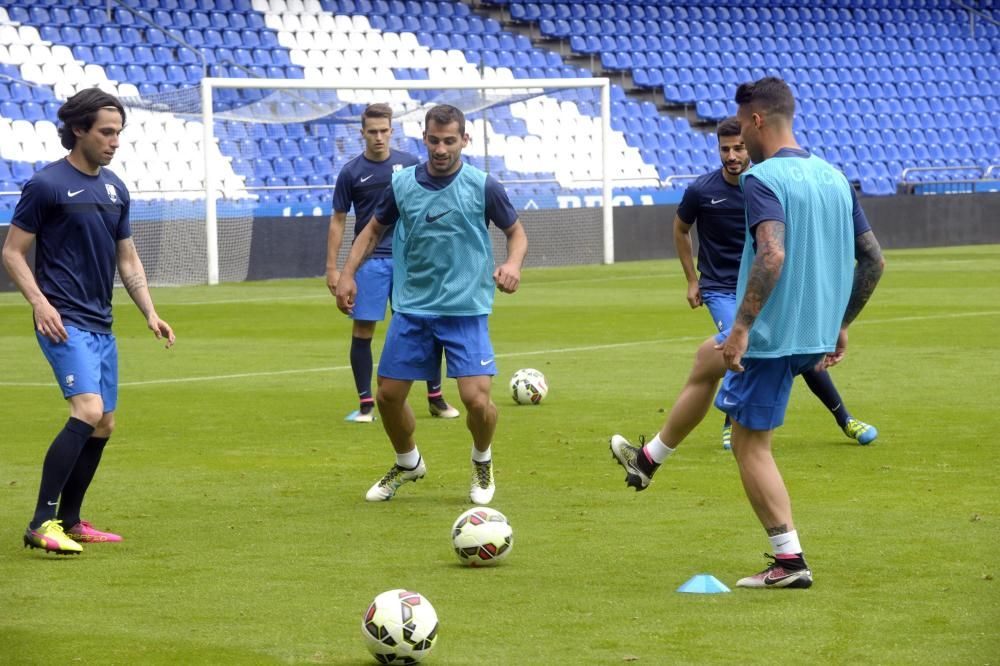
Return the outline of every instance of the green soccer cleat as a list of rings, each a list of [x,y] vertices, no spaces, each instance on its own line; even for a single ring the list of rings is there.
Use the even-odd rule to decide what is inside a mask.
[[[83,547],[65,534],[60,520],[53,520],[44,521],[38,528],[33,529],[29,527],[24,533],[23,542],[25,547],[42,549],[48,552],[62,555],[82,553]]]
[[[852,417],[850,417],[843,428],[843,432],[849,437],[856,440],[860,445],[867,445],[874,441],[878,435],[877,429],[873,426]]]
[[[731,424],[725,424],[722,430],[722,445],[725,450],[731,450],[732,426]]]

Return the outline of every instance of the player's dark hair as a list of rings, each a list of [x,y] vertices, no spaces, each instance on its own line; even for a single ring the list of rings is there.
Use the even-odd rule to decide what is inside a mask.
[[[721,138],[722,137],[739,136],[741,133],[741,127],[739,122],[735,116],[730,116],[721,121],[718,126],[716,131],[717,137]]]
[[[439,125],[446,125],[454,122],[458,123],[459,135],[465,135],[465,116],[463,112],[456,107],[449,105],[438,105],[431,108],[427,113],[425,117],[425,131],[432,121]]]
[[[383,118],[392,121],[393,113],[392,109],[387,103],[372,103],[366,107],[362,114],[362,127],[366,126],[366,120],[369,119]]]
[[[739,86],[736,92],[735,100],[738,105],[749,105],[754,109],[766,113],[783,116],[791,122],[795,111],[795,100],[790,88],[783,79],[776,77],[766,77],[757,81],[744,83]]]
[[[124,126],[126,115],[123,105],[116,97],[96,87],[80,91],[68,99],[59,109],[57,113],[59,119],[63,124],[58,130],[62,146],[71,151],[74,147],[77,140],[73,129],[80,129],[85,132],[90,130],[97,117],[99,110],[106,108],[114,108],[119,112]]]

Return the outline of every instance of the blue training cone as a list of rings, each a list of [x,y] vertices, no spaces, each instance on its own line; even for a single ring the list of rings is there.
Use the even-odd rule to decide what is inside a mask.
[[[678,592],[701,594],[709,594],[731,592],[728,587],[712,575],[706,574],[699,574],[694,576],[677,589]]]

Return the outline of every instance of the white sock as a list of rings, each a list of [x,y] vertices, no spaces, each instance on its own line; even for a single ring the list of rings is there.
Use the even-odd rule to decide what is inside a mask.
[[[676,450],[665,445],[661,440],[658,433],[653,439],[646,443],[644,447],[647,454],[655,464],[661,464]]]
[[[481,463],[490,461],[492,457],[492,444],[484,451],[479,451],[473,443],[471,455],[472,461]]]
[[[796,529],[786,533],[770,536],[769,540],[776,556],[783,555],[798,555],[802,550],[797,533]]]
[[[416,468],[420,461],[420,456],[418,448],[415,446],[411,451],[404,453],[397,453],[396,458],[397,464],[401,467],[408,469],[412,469]]]

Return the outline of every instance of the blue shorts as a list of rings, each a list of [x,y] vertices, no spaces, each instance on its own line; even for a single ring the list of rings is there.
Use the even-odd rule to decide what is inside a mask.
[[[401,380],[433,380],[439,376],[442,350],[446,360],[446,373],[448,377],[483,376],[492,376],[496,374],[496,366],[488,329],[488,315],[466,316],[424,316],[410,315],[396,312],[392,315],[381,354],[378,369],[378,376]]]
[[[702,301],[709,311],[719,332],[724,331],[732,327],[737,307],[735,292],[707,291],[702,290],[701,293]]]
[[[357,289],[354,308],[350,318],[357,321],[380,321],[384,320],[387,305],[389,301],[392,287],[393,261],[391,257],[371,257],[363,263],[356,273],[355,278]]]
[[[118,358],[116,340],[113,334],[95,333],[67,325],[68,341],[56,343],[36,331],[36,337],[43,353],[51,366],[64,398],[86,393],[99,394],[103,401],[103,413],[112,412],[116,408],[118,387]]]
[[[715,400],[715,406],[745,428],[761,431],[772,430],[782,425],[790,395],[794,377],[813,368],[823,358],[824,354],[795,354],[776,358],[744,358],[740,361],[745,370],[739,373],[727,371]],[[716,342],[721,344],[728,337],[729,328],[715,336]]]

